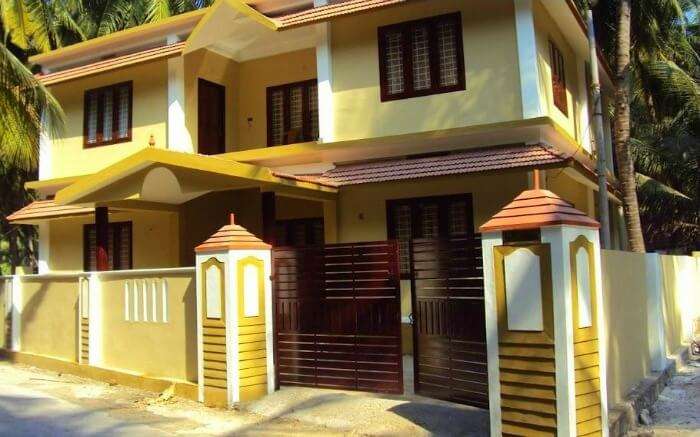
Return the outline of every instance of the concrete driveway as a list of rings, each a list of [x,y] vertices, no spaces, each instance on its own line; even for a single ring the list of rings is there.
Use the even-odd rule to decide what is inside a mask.
[[[242,406],[234,411],[210,409],[195,402],[66,375],[0,362],[0,436],[82,436],[86,435],[133,436],[190,435],[194,436],[229,435],[442,435],[476,436],[488,435],[488,415],[484,410],[413,396],[386,396],[363,393],[303,388],[285,388],[262,400]]]

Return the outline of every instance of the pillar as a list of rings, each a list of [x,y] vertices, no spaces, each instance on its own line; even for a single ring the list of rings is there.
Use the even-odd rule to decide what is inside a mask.
[[[225,226],[196,248],[196,271],[198,314],[198,332],[199,400],[207,405],[230,408],[238,403],[257,399],[273,391],[275,386],[273,357],[271,277],[271,247],[237,224],[232,213],[230,224]]]
[[[604,351],[600,344],[603,329],[602,290],[598,223],[555,194],[537,187],[524,192],[481,227],[483,252],[491,426],[491,434],[578,436],[596,433],[607,437],[607,404]]]
[[[263,237],[263,241],[271,246],[275,246],[276,216],[276,192],[262,192],[262,217]]]
[[[104,271],[109,270],[109,258],[108,254],[109,232],[108,211],[108,207],[95,207],[96,249],[96,271]]]

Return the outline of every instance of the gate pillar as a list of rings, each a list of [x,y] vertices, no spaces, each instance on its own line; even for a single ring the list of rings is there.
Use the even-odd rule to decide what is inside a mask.
[[[196,248],[196,272],[198,315],[198,368],[199,400],[207,405],[229,408],[239,402],[257,399],[274,391],[274,381],[271,284],[271,247],[236,223],[232,213],[230,224],[222,227],[207,240]]]
[[[522,193],[481,227],[484,269],[491,435],[557,435],[561,436],[608,435],[605,366],[604,350],[599,343],[603,328],[602,293],[598,223],[550,191],[537,188]]]

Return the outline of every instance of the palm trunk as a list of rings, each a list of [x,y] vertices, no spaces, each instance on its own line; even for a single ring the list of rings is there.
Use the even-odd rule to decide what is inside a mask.
[[[618,12],[616,67],[617,88],[615,94],[615,118],[614,125],[615,137],[614,141],[618,162],[618,175],[621,183],[623,207],[628,237],[629,249],[635,252],[645,252],[645,247],[640,218],[636,187],[634,164],[630,151],[630,91],[631,83],[630,79],[631,35],[631,0],[620,0]]]

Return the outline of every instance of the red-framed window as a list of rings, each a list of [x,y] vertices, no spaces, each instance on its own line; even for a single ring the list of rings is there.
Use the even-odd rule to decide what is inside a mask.
[[[275,246],[281,247],[286,246],[312,246],[323,245],[325,241],[324,228],[324,223],[322,218],[306,218],[302,219],[277,220],[275,230]]]
[[[465,90],[466,84],[461,12],[381,27],[378,29],[381,100],[386,101]]]
[[[319,136],[318,105],[318,96],[317,79],[281,85],[267,88],[267,116],[268,146],[290,144],[317,140]]]
[[[403,278],[407,277],[411,274],[410,243],[412,239],[443,239],[463,237],[473,235],[473,207],[471,194],[438,196],[392,200],[387,200],[387,232],[389,239],[397,240],[399,245],[400,272]]]
[[[566,84],[565,62],[562,53],[554,43],[550,41],[549,43],[550,49],[550,58],[552,82],[552,89],[553,101],[555,105],[560,111],[566,115],[568,115],[568,108]]]
[[[84,147],[87,148],[107,145],[131,141],[132,137],[132,124],[133,86],[131,81],[85,91],[84,96]]]
[[[108,225],[108,270],[128,270],[133,268],[133,259],[132,257],[133,247],[132,222],[115,222]],[[84,271],[96,271],[96,226],[93,224],[88,224],[84,226],[84,237],[83,241],[84,249]]]

